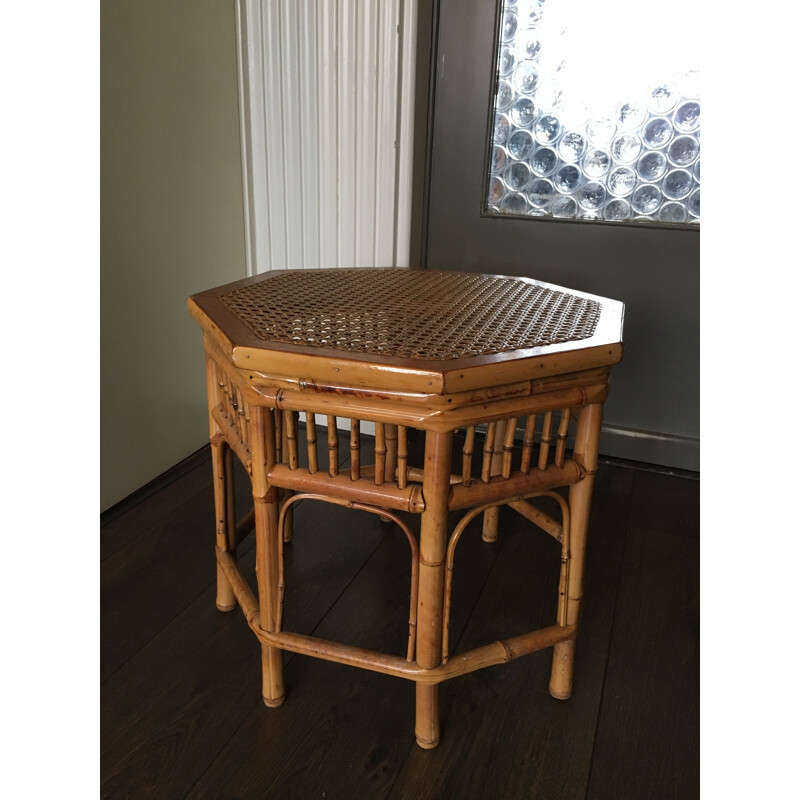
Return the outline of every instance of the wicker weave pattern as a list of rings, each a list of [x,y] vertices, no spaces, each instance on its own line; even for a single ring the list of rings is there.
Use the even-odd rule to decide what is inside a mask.
[[[221,296],[221,302],[262,340],[368,354],[431,360],[442,360],[485,355],[584,339],[592,336],[601,312],[601,303],[510,278],[389,268],[376,270],[340,269],[279,273]]]

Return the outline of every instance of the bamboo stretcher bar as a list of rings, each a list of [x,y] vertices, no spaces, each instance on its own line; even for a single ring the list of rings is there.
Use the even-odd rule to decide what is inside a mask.
[[[409,467],[407,470],[408,479],[414,482],[421,483],[424,478],[424,470],[418,467]],[[450,477],[450,485],[463,483],[463,476],[453,473]]]
[[[558,541],[561,541],[563,533],[562,525],[547,514],[528,502],[523,500],[509,502],[508,505],[548,534]]]
[[[554,625],[535,631],[495,642],[452,657],[445,663],[427,670],[401,657],[343,644],[301,634],[288,632],[272,633],[264,630],[259,623],[258,604],[249,586],[241,575],[235,561],[230,554],[217,548],[217,557],[249,625],[264,645],[407,679],[424,684],[435,684],[485,667],[507,662],[521,656],[573,639],[576,634],[577,625],[562,626]]]
[[[453,485],[450,490],[449,510],[454,510],[489,503],[494,504],[519,499],[521,495],[558,486],[565,486],[575,484],[584,476],[585,472],[577,462],[571,459],[565,461],[564,467],[549,466],[543,470],[536,470],[528,474],[514,472],[508,480],[500,476],[493,476],[488,483],[476,482],[467,487],[461,484]]]
[[[255,524],[255,510],[252,509],[236,523],[234,538],[234,548],[239,546],[244,539],[252,532]]]
[[[272,486],[313,494],[326,494],[371,505],[415,513],[421,513],[425,506],[422,495],[422,487],[418,484],[411,484],[402,489],[391,483],[376,486],[373,480],[366,477],[354,481],[349,474],[338,474],[333,476],[320,472],[311,474],[303,470],[291,470],[285,465],[277,464],[268,472],[268,480]]]

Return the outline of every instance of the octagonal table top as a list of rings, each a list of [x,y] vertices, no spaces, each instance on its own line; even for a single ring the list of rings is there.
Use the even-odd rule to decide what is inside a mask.
[[[518,380],[611,365],[622,359],[623,303],[526,278],[476,273],[392,268],[274,270],[193,295],[187,303],[191,314],[221,351],[240,369],[368,388],[396,388],[444,394]]]

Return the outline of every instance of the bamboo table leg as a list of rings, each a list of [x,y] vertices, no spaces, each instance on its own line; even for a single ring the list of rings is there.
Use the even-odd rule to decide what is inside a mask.
[[[233,491],[233,471],[232,452],[220,436],[215,436],[211,442],[211,455],[214,485],[214,499],[216,523],[216,544],[219,549],[230,552],[235,559],[236,554],[235,543],[235,519]],[[218,563],[217,568],[217,582],[216,605],[219,610],[225,612],[233,610],[238,605],[231,585]]]
[[[442,659],[443,594],[447,537],[448,501],[452,444],[452,432],[440,433],[428,431],[426,435],[423,492],[425,507],[421,518],[416,658],[418,665],[426,669],[437,667]],[[416,687],[416,741],[423,749],[435,748],[439,741],[438,685],[426,685],[418,683]]]
[[[570,521],[570,557],[568,570],[565,625],[578,624],[583,588],[586,539],[594,477],[598,464],[598,450],[603,407],[600,403],[584,406],[580,413],[573,458],[584,466],[586,473],[584,478],[569,488]],[[568,699],[572,693],[575,638],[555,645],[554,649],[549,693],[556,699]]]
[[[252,428],[251,433],[252,479],[255,516],[256,555],[260,627],[269,632],[278,631],[280,610],[279,589],[279,553],[278,530],[279,491],[268,484],[267,473],[276,460],[274,413],[262,407],[256,407],[251,412]],[[283,675],[282,653],[280,649],[262,644],[262,693],[264,702],[267,706],[274,707],[281,705],[285,698]]]
[[[210,358],[206,358],[207,391],[209,412],[209,430],[214,492],[216,546],[224,551],[231,551],[235,558],[235,516],[233,498],[233,485],[232,452],[225,442],[222,433],[213,416],[212,411],[219,403],[219,389],[215,365]],[[230,583],[225,576],[221,566],[217,563],[217,582],[216,605],[219,610],[225,612],[233,610],[238,605]]]

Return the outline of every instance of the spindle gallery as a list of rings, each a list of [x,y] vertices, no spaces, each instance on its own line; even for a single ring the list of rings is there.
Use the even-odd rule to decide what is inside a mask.
[[[570,698],[584,574],[584,555],[603,408],[612,366],[622,359],[622,303],[522,278],[468,273],[366,268],[270,272],[191,296],[188,309],[204,333],[216,519],[217,607],[225,612],[239,606],[262,647],[262,695],[268,707],[284,702],[282,651],[289,651],[403,678],[416,682],[416,741],[425,749],[439,743],[438,685],[444,681],[536,651],[552,648],[550,692],[556,699]],[[411,560],[407,641],[398,643],[397,653],[382,653],[283,629],[284,551],[292,536],[292,508],[301,500],[333,504],[376,514],[408,541]],[[455,654],[450,652],[449,631],[457,546],[470,522],[482,514],[482,539],[492,542],[502,535],[498,510],[507,505],[561,545],[557,611],[551,625]],[[240,459],[252,482],[253,512],[237,521],[232,500],[232,457]],[[255,527],[257,597],[237,566],[237,546]],[[408,429],[419,431],[425,438],[423,463],[409,464]],[[339,472],[339,420],[349,427],[349,470]],[[366,423],[374,427],[374,464],[362,464],[362,440]],[[318,426],[327,428],[327,465],[318,447]],[[448,528],[449,512],[465,511],[451,532]],[[548,498],[557,515],[542,510],[540,498]],[[304,416],[304,447],[298,433]]]

